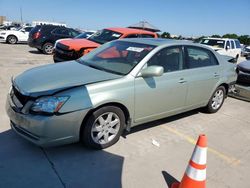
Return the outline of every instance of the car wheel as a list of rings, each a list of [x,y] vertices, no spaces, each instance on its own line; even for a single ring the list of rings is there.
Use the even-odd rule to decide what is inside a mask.
[[[48,42],[43,45],[43,49],[42,50],[44,54],[52,54],[53,50],[53,46],[54,46],[52,43]]]
[[[223,105],[226,94],[226,92],[225,87],[221,86],[219,86],[215,91],[209,101],[208,105],[207,105],[205,110],[209,113],[214,113],[218,111],[221,107]]]
[[[11,35],[7,37],[7,43],[12,44],[16,44],[17,42],[17,37],[13,35]]]
[[[237,63],[238,62],[239,54],[237,54],[235,58],[235,62]]]
[[[86,124],[81,125],[83,126],[83,131],[81,137],[83,143],[88,147],[97,149],[101,149],[106,148],[116,143],[119,139],[125,126],[125,117],[123,112],[120,108],[113,106],[105,106],[93,112],[88,119],[86,123]]]

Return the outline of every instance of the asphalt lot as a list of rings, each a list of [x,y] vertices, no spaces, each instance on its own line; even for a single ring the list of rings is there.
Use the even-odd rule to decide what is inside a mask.
[[[250,103],[232,98],[227,98],[221,110],[215,114],[206,114],[196,110],[186,113],[133,128],[131,133],[126,138],[121,138],[119,142],[110,148],[101,151],[97,151],[86,149],[80,144],[74,144],[46,149],[40,148],[28,142],[20,137],[14,132],[10,130],[9,121],[5,111],[5,103],[6,95],[10,86],[10,82],[11,76],[14,76],[29,68],[49,63],[53,63],[52,56],[42,54],[24,44],[12,45],[0,43],[0,148],[0,187],[6,187],[10,188],[15,187],[58,188],[62,187],[81,188],[99,187],[148,188],[165,188],[176,179],[180,180],[185,170],[192,153],[197,138],[199,134],[204,133],[208,136],[208,142],[209,148],[208,152],[207,183],[207,188],[249,188],[250,156]],[[156,140],[160,144],[160,148],[152,144],[152,139]]]

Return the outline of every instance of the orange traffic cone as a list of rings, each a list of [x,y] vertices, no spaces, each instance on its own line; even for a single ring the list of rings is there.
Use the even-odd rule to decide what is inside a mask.
[[[195,148],[188,166],[184,175],[180,183],[173,183],[171,186],[171,188],[205,188],[206,186],[206,171],[207,151],[207,139],[205,135],[200,135],[196,144]]]

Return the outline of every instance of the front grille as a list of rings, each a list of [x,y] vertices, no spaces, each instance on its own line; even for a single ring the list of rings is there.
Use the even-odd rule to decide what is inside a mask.
[[[61,59],[66,60],[74,60],[79,58],[80,57],[77,52],[76,52],[73,50],[66,50],[59,47],[58,48],[58,44],[55,49],[55,56]]]

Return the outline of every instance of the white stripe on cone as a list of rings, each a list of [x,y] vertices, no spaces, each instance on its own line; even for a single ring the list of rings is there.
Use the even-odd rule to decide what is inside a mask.
[[[205,181],[206,179],[206,169],[200,170],[193,168],[190,164],[187,168],[186,173],[188,177],[196,181]]]
[[[197,164],[201,165],[205,165],[207,161],[207,148],[201,147],[197,145],[194,151],[191,159],[193,159],[191,160]]]

